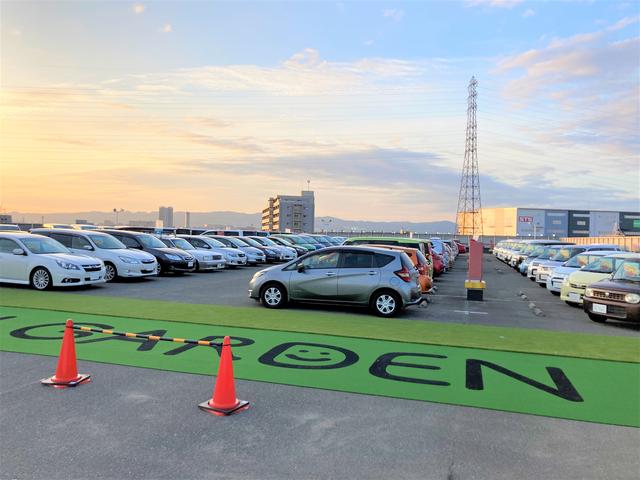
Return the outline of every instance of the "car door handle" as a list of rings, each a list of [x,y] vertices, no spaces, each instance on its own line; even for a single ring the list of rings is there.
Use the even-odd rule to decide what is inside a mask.
[[[336,274],[336,272],[326,272],[325,275],[329,277],[337,275]]]
[[[369,270],[368,275],[377,275],[378,272],[376,271],[370,271]]]

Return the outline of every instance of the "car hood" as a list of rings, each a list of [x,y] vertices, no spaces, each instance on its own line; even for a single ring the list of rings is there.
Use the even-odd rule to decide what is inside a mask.
[[[167,254],[171,254],[176,255],[182,258],[191,257],[193,256],[189,254],[185,251],[179,249],[166,247],[167,248],[154,248],[153,250],[157,251],[166,255]],[[150,251],[153,249],[149,249]]]
[[[264,252],[261,250],[255,247],[249,246],[245,247],[241,247],[241,250],[247,253],[250,253],[256,255],[264,255]]]
[[[572,267],[568,267],[562,266],[564,267],[558,267],[554,268],[554,275],[560,274],[567,275],[569,275],[579,269],[577,268]]]
[[[619,280],[610,280],[606,279],[593,283],[588,286],[595,289],[599,289],[615,291],[636,293],[640,293],[640,282],[635,282]]]
[[[609,278],[611,274],[594,272],[587,272],[578,270],[572,273],[569,277],[570,282],[578,284],[588,284],[600,281]]]
[[[99,258],[89,256],[72,254],[60,253],[53,253],[49,254],[38,254],[38,257],[43,257],[82,265],[97,264],[102,264],[102,262]]]
[[[124,255],[140,260],[147,260],[156,259],[153,255],[147,252],[134,249],[121,249],[117,250],[109,250],[113,252],[117,252],[120,255]]]
[[[545,260],[540,262],[539,266],[556,267],[562,266],[561,265],[565,262],[546,260]]]

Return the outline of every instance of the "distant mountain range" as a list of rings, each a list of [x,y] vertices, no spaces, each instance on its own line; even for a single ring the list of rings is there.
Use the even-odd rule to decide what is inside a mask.
[[[455,223],[448,221],[422,222],[392,221],[385,222],[360,220],[348,220],[330,216],[316,217],[315,227],[317,231],[342,231],[389,232],[410,231],[420,233],[450,233],[454,231]],[[90,212],[73,212],[41,214],[37,213],[7,212],[12,218],[14,223],[78,223],[82,221],[100,225],[107,224],[113,224],[128,225],[137,222],[154,222],[158,217],[157,212],[136,212],[128,211],[118,212],[116,222],[116,213],[112,212],[88,211]],[[261,213],[246,213],[227,211],[214,211],[210,212],[190,212],[190,225],[194,227],[201,226],[212,228],[229,228],[260,229],[261,221]],[[174,226],[184,226],[186,216],[184,211],[174,211]]]

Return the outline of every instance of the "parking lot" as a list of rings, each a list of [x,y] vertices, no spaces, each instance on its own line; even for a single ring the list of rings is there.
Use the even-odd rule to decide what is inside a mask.
[[[56,366],[54,357],[12,352],[1,352],[0,418],[4,439],[13,449],[2,452],[3,478],[226,478],[230,477],[255,478],[444,478],[635,478],[640,465],[637,455],[640,429],[604,421],[576,421],[565,415],[516,413],[494,397],[486,409],[443,400],[417,401],[391,393],[363,394],[368,388],[314,385],[309,375],[291,381],[269,380],[246,371],[249,350],[233,350],[242,359],[236,367],[240,378],[237,383],[238,397],[252,401],[250,410],[229,418],[208,417],[195,406],[211,395],[215,363],[202,356],[166,357],[167,347],[154,354],[140,353],[123,343],[101,342],[102,351],[120,351],[133,359],[131,363],[93,355],[99,361],[79,360],[80,369],[93,375],[93,382],[67,391],[44,390],[38,382]],[[488,326],[635,338],[640,334],[636,325],[610,322],[603,325],[592,323],[580,309],[570,307],[489,255],[484,255],[486,289],[484,302],[468,302],[465,297],[466,255],[459,257],[452,271],[438,279],[430,304],[408,308],[398,319],[376,319],[366,309],[293,305],[286,310],[313,319],[318,312],[330,318],[364,322],[419,322],[425,325]],[[247,297],[247,281],[260,267],[245,267],[241,269],[124,281],[65,291],[64,298],[141,299],[185,304],[222,305],[249,308],[255,323],[271,312]],[[637,380],[632,373],[629,384],[612,383],[599,401],[591,394],[586,403],[626,397]],[[609,363],[637,371],[637,365],[582,360],[587,379]],[[5,285],[0,292],[5,300],[29,289]],[[322,336],[298,334],[309,342],[328,343]],[[42,320],[73,315],[51,311]],[[151,320],[139,321],[148,330],[161,324]],[[98,348],[79,344],[79,354]],[[99,322],[115,321],[106,310]],[[183,360],[184,370],[174,370],[170,365]],[[527,401],[505,391],[511,402]],[[402,375],[414,376],[416,368],[404,369]],[[603,413],[593,407],[584,418]],[[183,333],[188,324],[176,324]],[[0,326],[12,320],[9,314]],[[549,383],[543,374],[538,380]]]
[[[485,302],[467,302],[464,281],[466,275],[467,255],[459,256],[451,272],[436,278],[437,292],[429,297],[433,303],[406,309],[400,317],[418,321],[431,321],[494,326],[543,329],[548,330],[616,335],[637,336],[640,327],[635,323],[609,322],[603,325],[591,322],[581,309],[568,306],[542,288],[518,274],[488,253],[484,258],[484,267],[486,284]],[[214,272],[174,275],[136,280],[120,280],[107,284],[73,290],[73,295],[98,295],[178,302],[193,304],[212,304],[262,308],[259,303],[247,297],[247,286],[252,275],[265,266],[254,266]],[[296,305],[289,308],[305,311],[319,311],[343,314],[370,315],[366,309],[325,306]],[[542,315],[536,315],[529,305],[532,301],[542,311]],[[520,292],[527,296],[527,300],[521,299]]]

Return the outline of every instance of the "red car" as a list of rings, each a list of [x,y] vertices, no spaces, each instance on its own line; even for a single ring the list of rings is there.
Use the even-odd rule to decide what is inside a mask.
[[[437,276],[441,275],[444,271],[445,269],[445,265],[444,260],[442,256],[434,252],[432,254],[433,261],[434,277]]]
[[[468,252],[466,246],[457,240],[454,240],[458,248],[458,252],[459,254]]]

